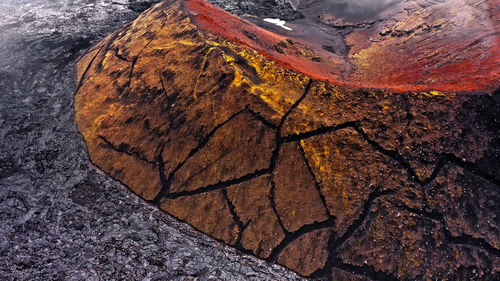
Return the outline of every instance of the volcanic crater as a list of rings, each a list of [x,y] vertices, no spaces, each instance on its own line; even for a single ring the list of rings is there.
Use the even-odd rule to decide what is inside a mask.
[[[498,280],[500,273],[500,95],[499,91],[500,57],[498,32],[500,25],[500,1],[400,1],[377,12],[377,19],[351,22],[326,13],[318,19],[311,16],[318,1],[299,1],[304,16],[286,23],[292,30],[283,29],[251,16],[238,17],[202,0],[166,0],[153,7],[91,48],[78,60],[75,108],[78,129],[85,139],[92,162],[146,200],[214,238],[271,263],[281,264],[305,277],[339,280]]]

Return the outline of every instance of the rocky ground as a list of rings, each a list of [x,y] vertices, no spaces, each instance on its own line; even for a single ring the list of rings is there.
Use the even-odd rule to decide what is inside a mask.
[[[75,85],[75,61],[83,51],[126,22],[130,21],[151,4],[151,0],[130,1],[126,0],[54,0],[16,1],[0,0],[0,279],[5,280],[277,280],[297,280],[301,278],[278,266],[272,266],[253,257],[244,255],[193,230],[140,199],[119,183],[111,179],[90,163],[82,137],[77,133],[74,121],[73,100]],[[252,7],[249,3],[238,8],[240,13],[247,12],[244,7]]]

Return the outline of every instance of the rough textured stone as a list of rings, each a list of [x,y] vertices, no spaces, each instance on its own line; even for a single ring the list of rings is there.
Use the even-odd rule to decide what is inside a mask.
[[[275,146],[275,138],[273,130],[267,127],[247,112],[242,112],[226,123],[221,129],[216,131],[213,136],[206,145],[184,163],[184,164],[176,173],[170,187],[170,192],[191,191],[203,187],[240,178],[246,175],[255,173],[257,171],[267,169],[270,165],[270,156]],[[238,150],[233,150],[235,146]]]
[[[475,278],[493,280],[500,274],[498,235],[499,156],[498,77],[498,37],[493,31],[498,28],[497,0],[481,2],[457,1],[464,12],[440,24],[440,20],[447,17],[449,2],[401,1],[378,12],[379,21],[341,22],[325,14],[318,19],[329,26],[311,20],[316,1],[298,1],[305,17],[288,23],[295,31],[284,31],[255,17],[243,19],[225,12],[201,0],[167,0],[155,6],[90,49],[78,63],[78,86],[75,100],[76,122],[87,144],[92,161],[107,173],[126,184],[136,193],[182,220],[244,252],[284,265],[305,276],[316,278],[372,279],[376,280],[457,279]],[[461,32],[475,32],[479,38],[469,34],[460,41],[453,39]],[[395,26],[389,31],[380,30],[391,23]],[[335,46],[325,45],[320,40],[332,41]],[[428,20],[433,22],[429,30],[425,25]],[[405,10],[426,14],[417,16]]]
[[[251,251],[255,254],[264,258],[268,258],[274,248],[280,244],[285,236],[272,207],[270,199],[271,184],[269,176],[264,176],[236,185],[227,189],[227,195],[228,199],[234,206],[234,211],[236,216],[241,223],[240,226],[242,232],[240,241],[243,248]]]
[[[304,235],[286,247],[278,257],[278,261],[286,266],[302,275],[307,276],[311,275],[315,271],[324,267],[328,257],[328,242],[331,235],[331,229],[324,229],[322,230],[315,230]]]
[[[453,236],[468,236],[478,239],[482,239],[494,249],[500,250],[500,195],[498,191],[498,186],[475,175],[462,168],[455,165],[446,165],[439,173],[434,181],[430,185],[425,187],[426,201],[426,209],[431,212],[438,212],[443,214],[444,222],[447,228]]]
[[[379,277],[423,280],[428,279],[440,279],[449,278],[455,280],[466,280],[470,279],[487,280],[495,280],[499,275],[498,268],[500,261],[498,251],[478,240],[469,236],[456,236],[450,232],[444,222],[441,214],[437,212],[428,212],[405,207],[395,207],[389,198],[381,197],[372,206],[367,220],[357,231],[338,251],[342,253],[339,262],[369,268],[373,275]],[[388,272],[393,276],[387,276]]]
[[[178,219],[185,221],[201,231],[210,235],[217,239],[222,240],[231,245],[235,244],[237,239],[239,230],[232,216],[229,208],[221,191],[214,191],[197,195],[165,200],[160,207],[161,208]]]
[[[403,169],[399,168],[397,162],[379,152],[363,139],[360,134],[351,128],[336,131],[328,134],[315,136],[301,141],[304,147],[306,158],[318,180],[321,192],[325,198],[328,211],[335,219],[335,230],[339,235],[343,235],[347,229],[360,215],[370,194],[376,189],[382,189],[403,188],[408,177]]]
[[[306,225],[327,220],[328,218],[325,207],[322,202],[319,191],[316,186],[316,182],[306,164],[298,143],[287,143],[282,146],[273,179],[275,183],[274,199],[277,212],[287,231],[293,232]]]

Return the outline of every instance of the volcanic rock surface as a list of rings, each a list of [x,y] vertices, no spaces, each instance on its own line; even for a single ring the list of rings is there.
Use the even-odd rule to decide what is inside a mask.
[[[406,1],[380,12],[382,21],[342,24],[325,13],[317,26],[346,51],[332,54],[332,49],[306,36],[308,15],[289,24],[297,33],[264,29],[265,24],[258,18],[246,21],[200,0],[167,0],[150,9],[87,51],[77,64],[76,123],[86,142],[91,159],[101,169],[165,211],[219,240],[270,262],[276,262],[308,277],[347,280],[379,279],[384,280],[444,279],[455,280],[496,280],[500,275],[500,143],[498,78],[499,74],[499,1],[470,2],[457,0],[458,15],[448,17],[448,3],[417,0],[419,13],[397,13]]]
[[[236,249],[222,244],[179,221],[135,195],[130,190],[95,167],[90,161],[82,136],[77,132],[73,108],[75,85],[75,61],[90,47],[126,23],[134,19],[151,4],[152,0],[0,0],[0,267],[0,281],[27,280],[86,280],[167,280],[171,281],[198,280],[304,280],[296,274],[278,265],[265,263],[253,256],[239,253]]]

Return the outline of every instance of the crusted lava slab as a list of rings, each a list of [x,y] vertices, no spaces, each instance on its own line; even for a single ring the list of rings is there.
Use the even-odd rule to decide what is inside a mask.
[[[371,57],[373,44],[356,43],[347,56],[336,58],[337,65],[323,47],[306,40],[269,31],[200,0],[171,1],[158,4],[90,49],[78,62],[75,107],[77,127],[84,136],[92,162],[136,193],[176,217],[219,240],[270,262],[277,262],[307,277],[349,280],[481,279],[494,280],[500,275],[500,173],[499,92],[495,91],[498,75],[498,38],[495,32],[463,51],[468,57],[450,62],[441,61],[441,66],[431,70],[408,59],[408,65],[382,56]],[[481,5],[491,22],[481,17],[467,19],[474,27],[483,20],[498,27],[498,1],[487,1]],[[444,30],[430,29],[443,38],[439,44],[450,42],[451,26]],[[411,46],[421,52],[431,48],[422,42],[412,41],[402,47]],[[444,46],[428,50],[444,56],[448,49]],[[397,44],[387,47],[377,45],[376,49],[391,53]],[[365,63],[352,63],[351,55],[363,57]],[[385,74],[393,77],[379,80],[371,76]],[[351,65],[349,74],[340,68],[340,64]],[[468,60],[471,67],[461,67]]]

